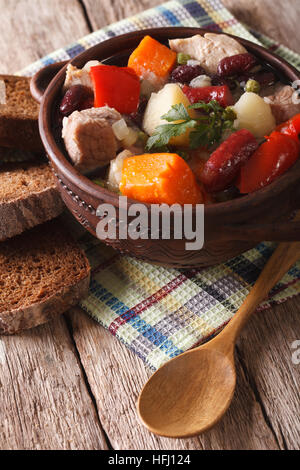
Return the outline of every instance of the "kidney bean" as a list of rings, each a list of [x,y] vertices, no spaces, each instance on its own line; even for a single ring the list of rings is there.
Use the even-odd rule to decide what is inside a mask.
[[[223,78],[216,74],[211,77],[212,85],[213,86],[224,86],[224,85],[228,86],[230,90],[234,90],[237,86],[236,82],[234,80],[227,78],[228,79]]]
[[[142,127],[143,118],[144,114],[148,101],[149,100],[145,97],[141,97],[139,103],[137,111],[129,115],[131,119],[138,127]]]
[[[189,83],[195,78],[200,75],[206,75],[206,74],[203,68],[199,65],[182,65],[177,67],[171,72],[170,79],[171,82],[175,82],[183,84],[187,84]]]
[[[94,95],[91,95],[79,103],[78,108],[79,112],[80,111],[94,107]]]
[[[65,94],[60,104],[60,111],[64,116],[68,116],[73,112],[77,110],[81,110],[86,109],[93,106],[94,102],[93,95],[92,91],[88,88],[84,86],[80,85],[74,85],[68,89]]]
[[[199,178],[208,192],[216,192],[223,191],[231,185],[238,173],[241,167],[251,156],[258,149],[258,144],[254,136],[247,130],[243,129],[234,133],[224,142],[212,154],[205,164]]]
[[[257,59],[253,55],[249,53],[239,54],[229,57],[224,58],[219,62],[217,72],[220,77],[232,77],[250,70],[257,64]]]
[[[261,87],[271,86],[272,85],[276,83],[276,81],[278,81],[274,73],[267,71],[261,71],[263,72],[258,72],[250,75],[252,75],[250,78],[255,80],[260,83]]]
[[[249,79],[255,80],[259,83],[261,87],[265,87],[270,86],[276,83],[278,80],[273,72],[267,71],[259,71],[261,72],[252,73],[250,72],[246,74],[244,74],[238,77],[237,80],[240,84],[245,84]]]

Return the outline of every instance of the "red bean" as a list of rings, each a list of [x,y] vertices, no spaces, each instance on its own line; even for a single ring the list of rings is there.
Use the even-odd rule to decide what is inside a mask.
[[[229,187],[232,183],[237,175],[241,167],[251,156],[258,149],[258,144],[254,136],[247,130],[243,129],[234,133],[224,142],[212,154],[205,164],[200,176],[200,180],[204,184],[205,188],[208,192],[217,192],[222,191]]]
[[[250,74],[249,79],[251,79],[255,80],[260,83],[261,87],[265,87],[270,86],[276,83],[277,79],[274,73],[267,71],[261,71],[263,72],[259,72]]]
[[[213,86],[222,86],[226,85],[228,86],[230,90],[234,90],[237,86],[236,82],[234,80],[227,78],[228,79],[223,78],[216,74],[211,77],[212,85]]]
[[[80,102],[78,106],[78,110],[80,111],[94,107],[94,96],[92,95]]]
[[[142,127],[143,118],[144,114],[148,101],[146,97],[141,97],[139,103],[137,111],[129,115],[131,119],[138,127]]]
[[[218,75],[221,77],[232,77],[241,74],[250,70],[257,64],[257,59],[253,55],[249,53],[239,54],[229,57],[227,57],[221,60],[218,65]]]
[[[190,83],[193,79],[200,75],[204,75],[206,74],[203,68],[199,65],[183,65],[176,67],[172,72],[170,76],[170,81],[179,83],[186,84]]]
[[[68,89],[63,98],[60,105],[60,111],[64,116],[68,116],[73,112],[77,110],[87,109],[88,107],[92,107],[94,102],[93,97],[93,92],[88,88],[84,86],[80,85],[74,85]]]

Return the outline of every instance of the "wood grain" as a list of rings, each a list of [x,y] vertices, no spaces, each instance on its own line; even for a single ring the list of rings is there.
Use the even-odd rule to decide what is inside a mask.
[[[97,404],[98,414],[104,429],[113,447],[120,449],[177,449],[181,450],[202,449],[277,449],[278,445],[273,433],[264,419],[261,407],[256,401],[254,394],[244,375],[240,364],[238,362],[238,379],[237,390],[232,406],[222,421],[211,431],[202,436],[188,439],[176,439],[160,438],[152,434],[142,426],[137,417],[136,402],[140,390],[151,374],[145,367],[141,360],[127,349],[107,332],[77,308],[70,311],[70,319],[77,348],[90,385]]]
[[[107,449],[105,438],[98,421],[92,401],[85,384],[83,374],[78,363],[72,342],[63,318],[49,324],[14,337],[0,337],[0,401],[1,405],[0,434],[0,449]]]
[[[28,0],[0,0],[1,22],[0,48],[1,58],[0,73],[12,73],[35,61],[54,50],[62,47],[74,42],[80,37],[85,35],[90,32],[87,24],[82,12],[82,8],[78,0],[36,0],[32,1]]]
[[[138,400],[138,412],[141,419],[148,429],[161,436],[174,437],[191,437],[205,432],[213,427],[224,415],[231,403],[235,389],[236,377],[234,353],[237,338],[249,319],[284,275],[293,267],[300,257],[300,242],[279,244],[266,265],[239,309],[226,327],[215,337],[210,341],[170,360],[152,375],[143,388]]]
[[[246,329],[242,334],[238,343],[239,358],[255,393],[256,399],[260,403],[266,420],[269,424],[282,449],[299,449],[300,437],[300,402],[299,398],[300,366],[292,363],[292,342],[300,339],[299,304],[299,299],[295,298],[270,310],[259,313],[251,319]]]
[[[247,0],[222,0],[224,4],[240,22],[242,22],[254,29],[263,33],[278,41],[278,43],[283,44],[295,51],[299,53],[300,49],[298,27],[299,29],[300,5],[299,0]]]
[[[102,424],[114,449],[256,449],[299,448],[299,382],[300,366],[293,365],[291,358],[291,343],[300,338],[299,322],[300,302],[296,299],[254,316],[238,342],[238,384],[233,403],[226,415],[217,427],[199,438],[180,440],[159,439],[147,432],[137,421],[135,403],[139,390],[150,374],[141,361],[101,327],[78,310],[71,313],[69,320],[74,331],[76,349],[63,317],[52,323],[17,337],[0,338],[0,449],[108,448],[100,425]],[[73,42],[92,28],[97,28],[163,2],[162,0],[34,0],[0,0],[1,20],[0,52],[1,56],[1,73],[13,72],[57,48]],[[300,4],[298,0],[222,0],[242,21],[299,51],[298,21]],[[88,387],[83,376],[83,365],[89,383]],[[97,413],[94,412],[93,393],[96,401]]]
[[[92,0],[82,0],[89,18],[91,24],[94,30],[101,28],[112,23],[133,15],[163,3],[163,0]]]

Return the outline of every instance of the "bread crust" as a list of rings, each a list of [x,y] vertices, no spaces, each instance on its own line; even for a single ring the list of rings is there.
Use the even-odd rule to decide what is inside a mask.
[[[53,185],[40,192],[34,193],[16,200],[8,202],[0,202],[0,241],[3,241],[14,236],[18,235],[27,230],[52,219],[61,214],[65,208],[65,206],[54,183]]]
[[[53,295],[42,301],[31,305],[22,309],[18,309],[6,311],[0,313],[0,334],[7,335],[12,335],[24,330],[32,328],[45,323],[64,313],[69,308],[75,305],[88,294],[90,279],[90,268],[87,263],[86,272],[86,277],[68,286],[64,286]]]
[[[21,77],[9,75],[0,75],[0,80],[5,82],[7,89],[7,94],[6,98],[7,104],[2,104],[0,110],[0,146],[15,148],[31,151],[37,153],[44,153],[43,145],[39,134],[38,121],[39,106],[32,97],[30,91],[30,79],[27,77]],[[11,104],[11,93],[16,97]]]

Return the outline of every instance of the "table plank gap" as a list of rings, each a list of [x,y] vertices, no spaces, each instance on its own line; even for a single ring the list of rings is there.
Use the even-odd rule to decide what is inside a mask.
[[[112,450],[113,448],[108,436],[103,428],[101,423],[98,409],[96,400],[89,383],[87,375],[79,353],[75,339],[73,333],[73,329],[70,320],[69,316],[65,313],[64,318],[66,324],[74,350],[77,360],[79,366],[86,386],[87,391],[89,395],[95,411],[98,421],[99,426],[101,427],[102,433],[105,439],[108,449]]]
[[[246,364],[245,364],[238,346],[236,346],[236,355],[244,375],[246,378],[248,383],[252,390],[254,396],[261,409],[262,415],[264,419],[266,424],[270,430],[273,435],[276,442],[278,446],[278,449],[285,450],[285,446],[282,438],[280,441],[282,442],[279,442],[277,435],[273,427],[269,417],[266,410],[264,403],[260,394],[257,386],[255,382],[255,378],[249,374]]]
[[[1,450],[23,450],[80,449],[103,450],[108,448],[105,439],[83,379],[64,319],[60,317],[48,324],[15,336],[0,336],[0,446]]]
[[[94,30],[94,29],[92,25],[91,19],[87,10],[86,6],[84,2],[84,0],[78,0],[78,2],[82,10],[83,15],[85,19],[87,26],[91,34]]]
[[[96,400],[101,423],[112,444],[115,449],[175,449],[179,450],[204,449],[210,450],[217,449],[279,449],[278,445],[271,431],[265,422],[260,406],[256,401],[254,394],[243,374],[242,368],[238,362],[238,378],[237,391],[230,409],[222,421],[212,430],[199,437],[188,439],[170,439],[154,436],[143,427],[138,419],[136,409],[136,401],[141,388],[152,373],[139,358],[126,348],[114,337],[86,315],[80,308],[70,310],[69,314],[73,329],[73,335],[93,393]]]

